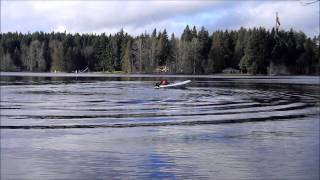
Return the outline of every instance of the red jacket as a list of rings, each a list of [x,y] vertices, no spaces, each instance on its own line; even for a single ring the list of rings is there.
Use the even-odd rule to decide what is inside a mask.
[[[165,79],[166,80],[161,80],[161,85],[168,85],[168,81]]]

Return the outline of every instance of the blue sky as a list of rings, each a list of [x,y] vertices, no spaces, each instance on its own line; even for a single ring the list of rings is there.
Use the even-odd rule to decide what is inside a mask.
[[[118,31],[122,28],[127,32],[134,35],[146,32],[152,32],[153,28],[162,29],[166,29],[169,33],[173,32],[179,36],[187,24],[199,27],[204,26],[211,32],[218,29],[238,29],[242,26],[247,28],[254,27],[265,27],[269,29],[273,27],[275,23],[275,12],[279,13],[281,25],[280,28],[287,30],[291,28],[297,31],[303,31],[309,36],[313,36],[319,34],[319,2],[309,5],[305,4],[314,0],[280,1],[251,1],[245,0],[241,1],[229,0],[225,1],[205,0],[195,1],[189,0],[185,1],[181,0],[151,1],[146,0],[116,1],[104,0],[106,1],[94,1],[58,0],[52,1],[44,0],[30,1],[32,0],[19,1],[1,0],[1,32],[17,31],[27,33],[25,32],[43,31],[47,32],[58,31],[66,31],[72,33],[78,32],[83,33],[114,33]]]

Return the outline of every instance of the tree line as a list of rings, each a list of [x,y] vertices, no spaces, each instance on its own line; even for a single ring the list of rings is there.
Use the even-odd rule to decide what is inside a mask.
[[[74,34],[55,32],[50,33],[38,32],[24,34],[16,32],[0,33],[0,39],[1,71],[60,72],[73,72],[82,70],[111,72],[118,71],[123,71],[127,73],[157,73],[160,67],[166,67],[167,73],[192,74],[205,74],[220,73],[226,69],[238,70],[242,73],[255,74],[320,74],[319,45],[320,35],[312,38],[308,37],[302,32],[297,32],[293,30],[285,31],[267,30],[263,27],[250,29],[242,28],[238,30],[225,31],[219,30],[210,34],[203,26],[199,31],[196,27],[186,27],[180,37],[176,37],[174,33],[169,36],[166,30],[158,32],[155,28],[151,34],[146,33],[136,36],[132,36],[122,30],[112,35],[100,34]]]

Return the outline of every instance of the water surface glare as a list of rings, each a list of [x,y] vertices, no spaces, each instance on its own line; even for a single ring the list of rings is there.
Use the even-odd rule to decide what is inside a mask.
[[[294,84],[294,78],[283,77],[261,78],[208,77],[168,76],[169,81],[192,80],[192,84],[186,89],[154,89],[153,84],[162,77],[156,76],[142,76],[80,77],[32,76],[28,73],[26,77],[13,75],[1,76],[1,179],[106,179],[110,178],[127,179],[274,179],[319,179],[319,138],[320,88],[314,77],[298,77]]]

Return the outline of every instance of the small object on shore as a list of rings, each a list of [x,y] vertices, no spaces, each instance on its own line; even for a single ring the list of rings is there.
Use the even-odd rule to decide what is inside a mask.
[[[187,84],[191,83],[191,80],[185,80],[187,81],[172,83],[170,83],[166,85],[156,84],[155,88],[157,89],[164,88],[185,88]]]
[[[240,70],[229,67],[229,68],[224,69],[222,72],[224,74],[239,74],[240,72]]]

